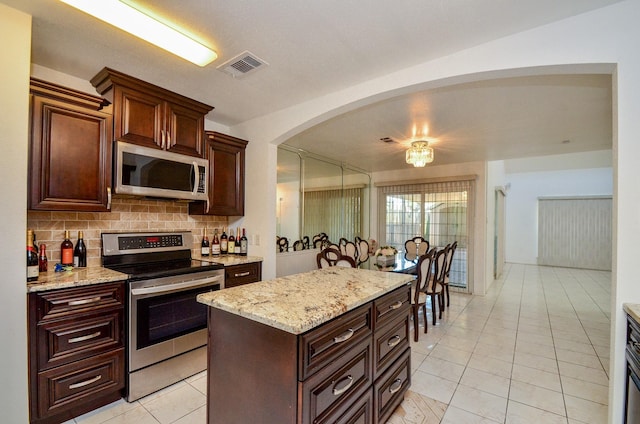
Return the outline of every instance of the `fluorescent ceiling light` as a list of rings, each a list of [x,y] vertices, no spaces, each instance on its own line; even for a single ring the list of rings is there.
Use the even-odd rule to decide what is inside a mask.
[[[65,3],[157,46],[200,66],[205,66],[217,58],[216,52],[172,28],[156,20],[134,8],[118,0],[59,0]]]

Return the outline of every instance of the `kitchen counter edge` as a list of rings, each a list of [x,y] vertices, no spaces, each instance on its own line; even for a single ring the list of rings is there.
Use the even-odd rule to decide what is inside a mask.
[[[316,270],[213,292],[199,294],[197,298],[199,302],[296,335],[301,334],[383,295],[413,281],[413,275],[339,267],[332,268]]]
[[[623,306],[624,311],[630,316],[637,322],[640,323],[640,304],[632,303],[624,303]]]
[[[38,280],[34,282],[27,282],[27,293],[44,291],[67,288],[90,285],[100,284],[118,281],[123,281],[128,279],[128,275],[123,273],[99,266],[82,268],[75,268],[70,271],[60,272],[48,271],[40,274]],[[194,259],[199,259],[204,261],[220,263],[225,266],[229,266],[262,261],[261,257],[252,256],[242,257],[225,256],[206,258],[194,254]]]

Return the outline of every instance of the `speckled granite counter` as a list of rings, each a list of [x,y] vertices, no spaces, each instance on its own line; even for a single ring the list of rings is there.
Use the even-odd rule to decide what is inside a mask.
[[[636,322],[640,323],[640,304],[630,303],[624,303],[623,306],[624,311],[636,321]]]
[[[214,263],[219,263],[225,266],[230,266],[263,261],[263,257],[251,256],[226,255],[203,257],[198,254],[194,254],[192,259],[196,259]]]
[[[307,273],[297,274],[243,286],[198,295],[198,301],[205,304],[282,330],[294,334],[299,334],[316,327],[344,313],[381,296],[411,281],[412,275],[338,267],[312,271]]]
[[[59,272],[49,271],[45,273],[40,273],[39,277],[37,281],[27,283],[27,293],[34,292],[96,284],[126,280],[128,275],[105,268],[101,267],[88,267],[86,268],[75,268],[71,271]]]

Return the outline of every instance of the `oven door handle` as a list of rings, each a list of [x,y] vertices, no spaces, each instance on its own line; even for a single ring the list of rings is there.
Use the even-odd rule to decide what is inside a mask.
[[[172,292],[180,290],[202,287],[222,280],[222,275],[209,278],[201,279],[197,280],[171,284],[131,289],[131,295],[137,295],[158,294]],[[221,289],[223,288],[223,284],[221,284]]]

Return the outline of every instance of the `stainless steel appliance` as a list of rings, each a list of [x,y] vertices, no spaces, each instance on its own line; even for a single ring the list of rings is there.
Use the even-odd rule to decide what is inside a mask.
[[[122,194],[192,200],[207,200],[209,164],[207,160],[157,149],[140,146],[118,141],[116,146],[115,169],[115,194]]]
[[[206,369],[207,317],[207,307],[195,301],[198,294],[224,288],[224,266],[191,259],[192,236],[191,232],[172,232],[168,233],[102,233],[102,254],[103,266],[128,274],[128,285],[126,330],[127,370],[126,399],[130,402]]]
[[[625,424],[640,424],[640,327],[635,320],[628,318],[627,323],[627,343],[626,350],[627,372],[626,403],[625,401]]]

